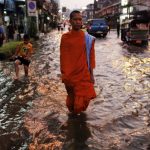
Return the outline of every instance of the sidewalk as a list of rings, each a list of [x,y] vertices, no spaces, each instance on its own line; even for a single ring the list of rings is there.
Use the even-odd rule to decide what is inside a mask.
[[[16,46],[23,40],[19,40],[15,39],[17,40],[5,41],[4,42],[4,43],[2,47],[0,47],[0,61],[3,60],[4,60],[10,57],[14,52],[16,48]],[[42,38],[45,34],[44,33],[40,33],[39,36],[39,38]],[[33,39],[30,40],[34,45],[34,41],[37,41]],[[23,39],[23,34],[22,37]]]

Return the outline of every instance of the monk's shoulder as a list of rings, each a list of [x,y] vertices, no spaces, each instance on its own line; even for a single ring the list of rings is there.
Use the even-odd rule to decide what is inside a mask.
[[[80,30],[80,33],[83,35],[85,35],[85,32],[82,30]]]
[[[70,32],[67,32],[63,34],[62,37],[63,38],[68,38],[70,36]]]

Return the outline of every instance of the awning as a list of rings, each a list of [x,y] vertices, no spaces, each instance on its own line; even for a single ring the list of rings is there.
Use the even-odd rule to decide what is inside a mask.
[[[0,4],[4,4],[4,0],[0,0]]]
[[[150,22],[150,9],[149,11],[147,10],[141,10],[143,11],[138,11],[134,13],[134,18],[145,21],[146,23],[146,21],[149,22]]]
[[[15,4],[16,2],[17,7],[21,5],[25,5],[25,0],[15,0]]]

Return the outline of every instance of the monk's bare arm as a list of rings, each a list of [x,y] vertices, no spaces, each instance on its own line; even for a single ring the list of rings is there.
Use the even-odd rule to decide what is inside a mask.
[[[63,43],[63,37],[61,37],[60,50],[60,70],[62,74],[62,55]]]
[[[61,39],[60,50],[60,68],[61,74],[62,82],[68,85],[71,83],[68,82],[68,78],[67,76],[69,65],[68,67],[68,62],[67,58],[68,60],[68,55],[67,51],[68,47],[68,41],[67,43],[68,38],[67,40],[66,35],[63,35]]]
[[[64,73],[63,68],[63,63],[64,59],[63,55],[65,47],[65,43],[64,36],[63,34],[61,38],[60,49],[60,70],[62,74]]]

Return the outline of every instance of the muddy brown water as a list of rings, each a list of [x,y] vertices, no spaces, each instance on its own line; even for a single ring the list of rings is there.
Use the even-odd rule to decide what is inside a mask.
[[[13,62],[5,61],[0,62],[0,150],[60,150],[142,150],[150,150],[150,50],[148,46],[147,48],[132,46],[128,46],[120,41],[117,37],[115,32],[111,32],[106,39],[97,38],[95,46],[96,52],[96,68],[94,72],[95,76],[95,87],[97,94],[97,98],[91,102],[86,112],[74,118],[69,116],[65,104],[66,91],[60,79],[59,60],[59,46],[61,34],[55,31],[41,38],[37,44],[37,48],[30,67],[30,78],[24,78],[23,69],[21,66],[20,81],[13,81],[14,73]]]

